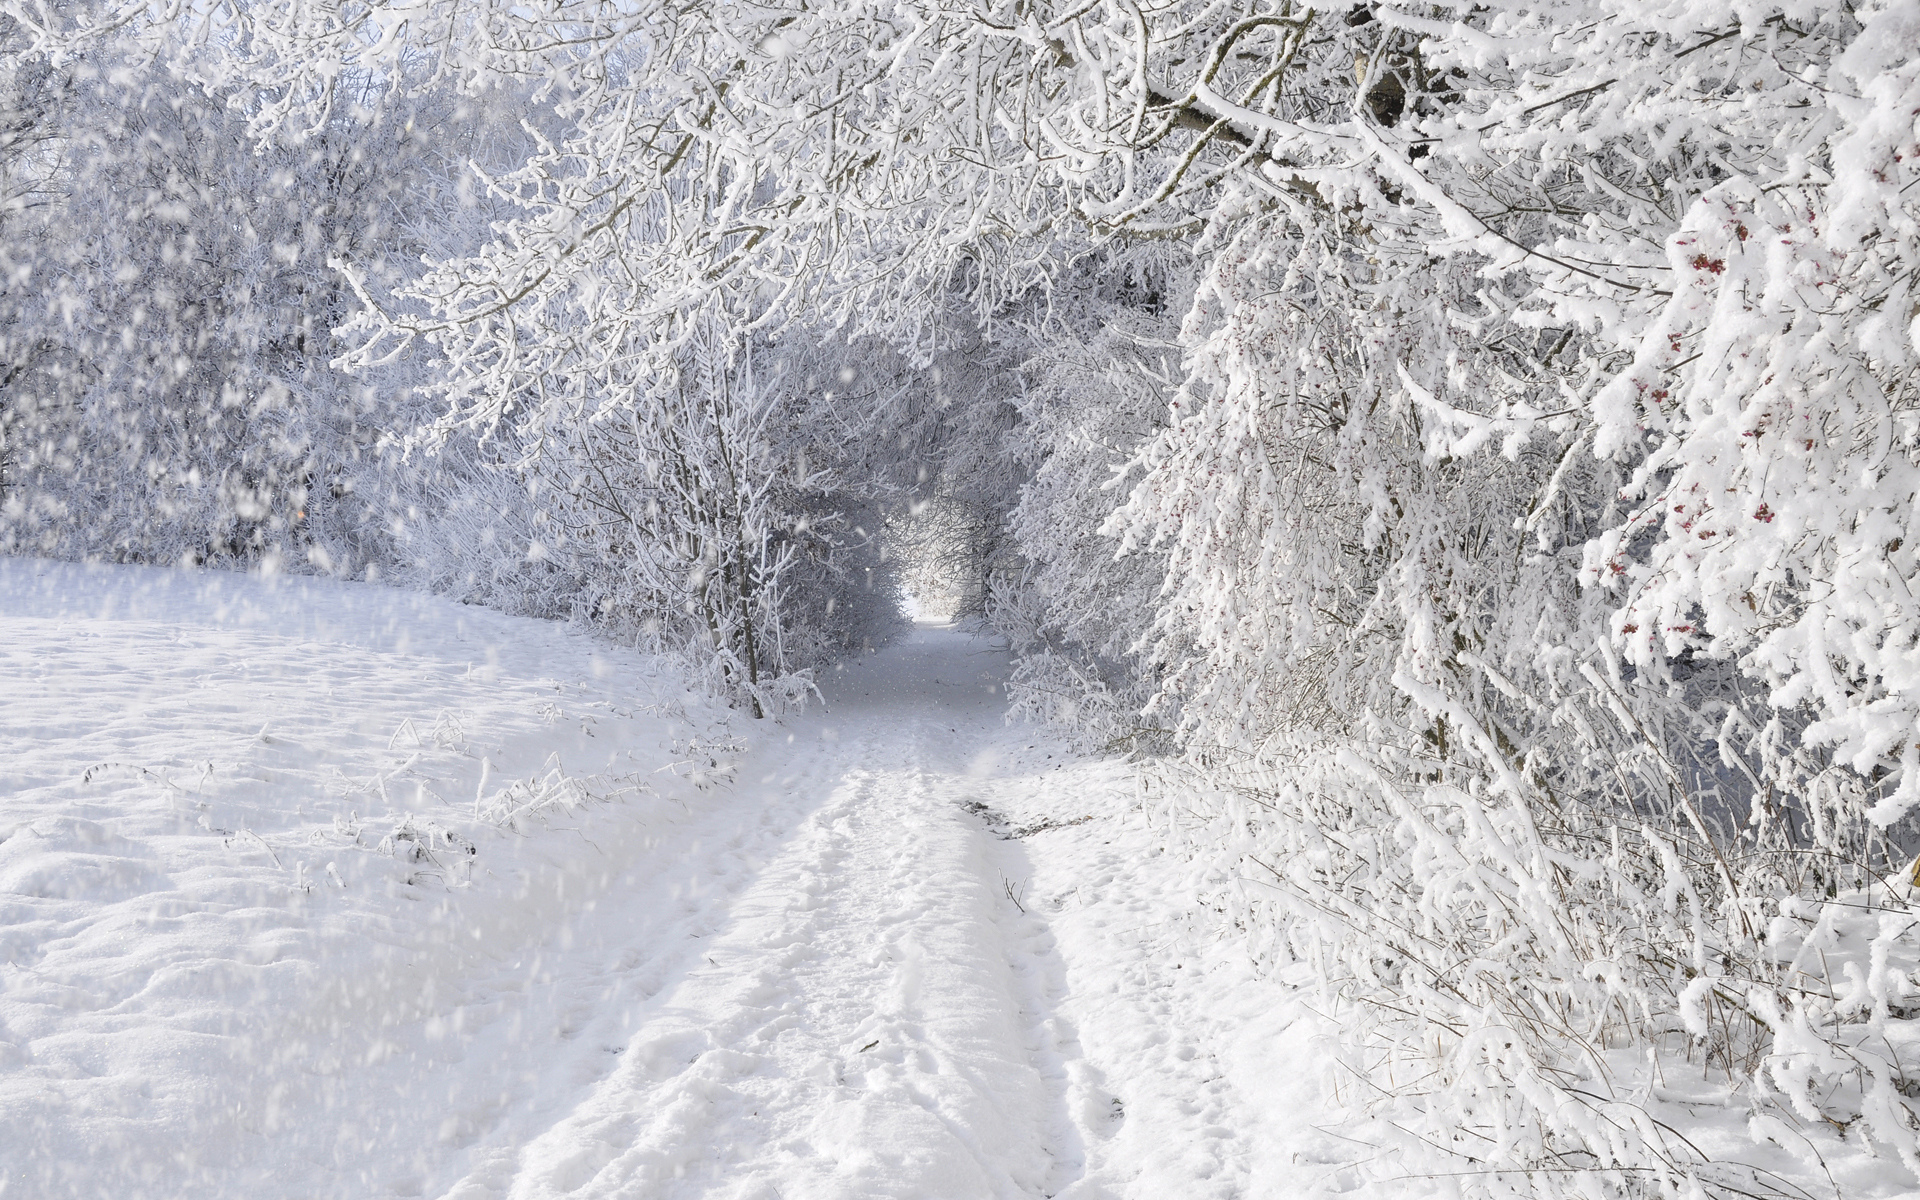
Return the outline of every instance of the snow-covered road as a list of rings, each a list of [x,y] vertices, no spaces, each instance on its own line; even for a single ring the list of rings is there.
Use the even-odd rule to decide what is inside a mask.
[[[621,762],[724,759],[722,715],[632,692],[643,665],[545,626],[371,589],[229,580],[153,605],[151,572],[94,573],[86,602],[55,603],[79,576],[7,564],[0,714],[15,751],[0,781],[0,888],[8,939],[0,983],[0,1196],[311,1197],[1220,1197],[1340,1190],[1339,1152],[1306,1133],[1321,1104],[1301,1063],[1314,1028],[1279,985],[1253,979],[1233,941],[1194,904],[1194,868],[1162,853],[1123,763],[1084,760],[1003,719],[1003,656],[963,633],[929,628],[827,680],[828,711],[751,727],[730,786],[622,786]],[[250,736],[258,680],[274,680],[277,727],[312,733]],[[168,678],[201,678],[213,660],[251,664],[198,701]],[[591,800],[499,815],[568,781]],[[126,763],[108,795],[87,772],[99,761]],[[152,721],[98,719],[139,696]]]

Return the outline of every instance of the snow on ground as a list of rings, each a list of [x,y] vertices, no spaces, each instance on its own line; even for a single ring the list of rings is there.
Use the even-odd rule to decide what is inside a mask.
[[[822,684],[831,708],[778,725],[741,720],[687,692],[669,666],[553,626],[365,585],[0,561],[0,1169],[5,1197],[650,1197],[1291,1196],[1330,1175],[1295,1130],[1313,1114],[1305,1020],[1240,967],[1230,939],[1191,926],[1192,868],[1160,852],[1125,766],[1082,760],[1002,717],[1003,655],[961,632],[923,628],[897,648],[847,664]]]
[[[0,561],[0,955],[0,1156],[9,1196],[417,1193],[423,1164],[513,1108],[484,1061],[519,1045],[532,1022],[584,1037],[582,1001],[556,985],[553,944],[628,871],[677,860],[683,838],[731,833],[702,826],[715,796],[695,790],[700,743],[725,739],[720,714],[684,692],[661,663],[597,646],[562,629],[373,587]],[[637,920],[679,920],[740,866],[716,845],[705,873]],[[597,1067],[598,1048],[539,1049],[543,1078],[570,1078]]]
[[[1342,1109],[1328,1023],[1307,1007],[1308,980],[1259,978],[1218,900],[1233,886],[1230,864],[1168,849],[1205,843],[1123,763],[1075,756],[1033,727],[1004,724],[1004,654],[961,631],[923,627],[893,649],[847,662],[821,683],[829,706],[783,723],[749,721],[689,691],[672,665],[539,623],[369,585],[0,561],[0,1197],[545,1198],[1183,1197],[1405,1196],[1446,1190],[1447,1172],[1382,1114]],[[1819,1195],[1912,1195],[1896,1167],[1836,1131],[1772,1121],[1778,1155],[1757,1152],[1749,1110],[1709,1076],[1638,1081],[1626,1063],[1620,1080],[1711,1160],[1750,1163],[1733,1174]]]
[[[1220,864],[1166,849],[1197,843],[1124,763],[1083,758],[1003,715],[1004,654],[959,631],[923,627],[895,648],[848,662],[822,682],[829,707],[781,723],[749,721],[691,692],[670,663],[599,644],[564,628],[367,585],[0,561],[0,1197],[780,1197],[1394,1197],[1441,1187],[1389,1122],[1338,1106],[1328,1027],[1287,980],[1255,977],[1241,936],[1214,907],[1228,881]],[[1777,1157],[1756,1161],[1747,1108],[1709,1078],[1624,1079],[1713,1159],[1738,1157],[1811,1194],[1899,1195],[1894,1167],[1818,1126],[1780,1132]]]

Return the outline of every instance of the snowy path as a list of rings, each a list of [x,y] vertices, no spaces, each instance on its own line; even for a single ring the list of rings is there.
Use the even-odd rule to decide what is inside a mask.
[[[960,633],[925,631],[828,684],[832,713],[796,722],[796,746],[765,756],[772,768],[740,791],[766,818],[753,850],[769,858],[685,935],[698,941],[679,975],[656,990],[604,983],[605,995],[645,994],[623,1017],[619,1063],[534,1139],[502,1138],[446,1195],[453,1197],[1040,1197],[1301,1195],[1293,1166],[1262,1162],[1266,1150],[1303,1144],[1268,1127],[1205,1044],[1224,1022],[1183,1003],[1176,980],[1198,956],[1154,952],[1183,942],[1166,906],[1180,897],[1156,892],[1149,830],[1115,843],[1113,826],[1130,810],[1131,786],[1116,766],[1076,764],[1001,727],[1000,657]],[[1287,1050],[1286,1022],[1232,1013],[1239,1037],[1273,1033],[1273,1047],[1240,1046],[1244,1080],[1269,1093],[1277,1082],[1260,1064]],[[1047,812],[1067,802],[1072,823],[1011,838],[1003,808]],[[1027,842],[1075,836],[1050,872],[1036,869]],[[1094,1043],[1116,1080],[1089,1057],[1075,1018],[1098,1024]],[[651,931],[624,950],[633,971],[647,971]],[[1071,929],[1075,947],[1062,952],[1045,909]],[[1241,976],[1259,1008],[1273,1009],[1271,990]],[[1297,1119],[1297,1095],[1281,1096]]]
[[[760,784],[759,804],[793,822],[762,868],[726,903],[685,971],[635,1009],[618,1066],[539,1138],[489,1157],[452,1195],[580,1196],[1022,1196],[1051,1194],[1079,1168],[1074,1130],[1064,1116],[1060,1059],[1038,1017],[1045,1009],[1043,961],[1003,888],[987,826],[969,810],[957,723],[977,721],[978,713],[855,693],[830,716],[799,725],[820,740],[789,755]],[[920,655],[898,651],[888,666],[917,656],[952,678],[968,665],[954,635],[921,635]]]
[[[372,603],[361,593],[310,588],[236,609],[232,594],[176,628],[129,611],[78,621],[43,612],[14,578],[4,663],[38,685],[39,728],[0,698],[0,717],[29,737],[0,786],[0,894],[11,930],[0,998],[0,1196],[491,1197],[1285,1197],[1341,1188],[1340,1151],[1306,1129],[1321,1109],[1299,1064],[1312,1028],[1276,985],[1251,979],[1230,937],[1196,919],[1192,868],[1161,854],[1122,764],[1081,760],[1001,720],[1001,657],[960,633],[927,629],[829,680],[831,711],[746,731],[756,739],[730,788],[629,795],[509,830],[452,822],[438,793],[474,795],[548,763],[620,762],[681,751],[698,714],[651,721],[620,705],[601,652],[526,622],[385,596],[380,639],[301,619],[314,605]],[[324,660],[327,689],[290,713],[286,676],[276,674],[283,720],[334,735],[308,738],[312,780],[272,737],[199,754],[213,721],[244,728],[257,713],[232,689],[203,715],[175,695],[163,721],[113,753],[175,771],[208,757],[194,802],[135,776],[111,798],[75,777],[107,750],[69,746],[93,699],[62,715],[57,667],[150,695],[185,665],[146,653],[158,638],[228,657],[247,638],[251,662],[294,651]],[[443,890],[392,860],[394,841],[340,828],[348,793],[319,791],[317,765],[372,755],[398,721],[424,727],[434,711],[459,711],[473,744],[388,762],[374,782],[474,843],[473,885]],[[93,843],[87,864],[118,884],[46,888],[33,871],[63,839]],[[397,675],[416,680],[415,712],[366,713],[372,681],[398,696]],[[485,640],[488,672],[431,671],[440,659],[470,658]]]

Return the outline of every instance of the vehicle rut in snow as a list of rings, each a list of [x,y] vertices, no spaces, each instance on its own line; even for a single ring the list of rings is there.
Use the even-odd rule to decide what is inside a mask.
[[[1065,1112],[1065,1074],[1047,1006],[1061,975],[1043,922],[1022,911],[1006,861],[1020,850],[997,839],[979,816],[968,752],[980,722],[998,723],[997,671],[958,635],[922,634],[878,670],[857,668],[828,689],[832,711],[796,724],[796,745],[741,788],[793,816],[790,832],[686,959],[683,971],[632,1012],[615,1067],[537,1137],[485,1153],[447,1196],[1041,1196],[1054,1194],[1080,1173],[1081,1138]],[[597,912],[618,922],[622,902],[612,896]]]

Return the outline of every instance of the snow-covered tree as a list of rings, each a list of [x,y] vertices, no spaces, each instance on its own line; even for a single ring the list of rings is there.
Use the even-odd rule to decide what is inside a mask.
[[[378,445],[411,381],[403,370],[357,381],[332,370],[333,331],[357,302],[328,259],[345,256],[385,267],[416,232],[405,213],[428,170],[410,127],[363,111],[295,144],[252,142],[242,114],[168,71],[142,71],[104,52],[65,67],[66,90],[56,129],[42,129],[42,148],[10,173],[38,198],[9,220],[10,281],[3,300],[8,378],[0,406],[7,455],[5,545],[34,553],[133,561],[243,564],[279,559],[327,570],[357,570],[381,554],[380,513],[362,497],[384,456]]]

